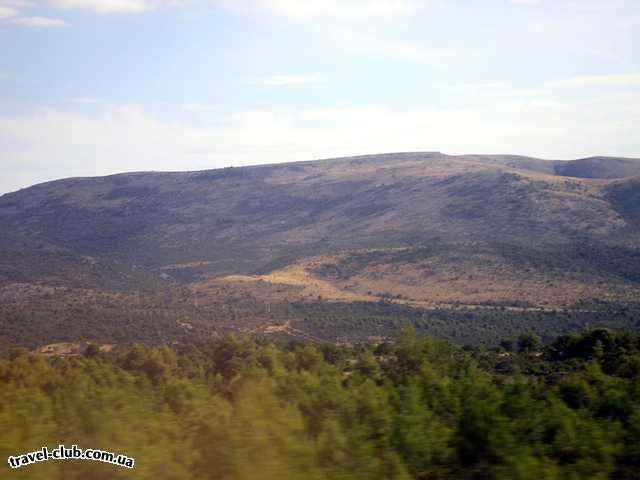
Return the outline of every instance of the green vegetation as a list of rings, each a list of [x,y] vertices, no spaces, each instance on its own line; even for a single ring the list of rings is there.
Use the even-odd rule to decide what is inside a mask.
[[[256,479],[640,479],[640,336],[599,329],[582,334],[561,336],[545,348],[535,335],[521,335],[490,351],[479,347],[459,348],[447,343],[417,336],[407,329],[394,342],[348,347],[294,343],[278,344],[231,336],[178,349],[136,346],[116,355],[89,349],[84,358],[48,358],[15,348],[0,361],[0,457],[62,444],[120,452],[136,459],[136,469],[131,471],[89,461],[46,462],[10,472],[5,463],[1,478],[56,479]]]
[[[489,256],[496,259],[500,265],[511,267],[527,274],[533,271],[544,271],[549,279],[564,279],[567,272],[586,275],[594,282],[617,280],[635,283],[640,282],[640,251],[637,246],[609,245],[584,238],[577,238],[567,244],[543,243],[534,245],[502,242],[495,240],[490,243],[476,242],[443,242],[438,239],[432,240],[416,247],[399,250],[376,250],[346,255],[334,264],[324,264],[317,267],[313,273],[326,278],[349,279],[365,268],[375,266],[417,264],[422,261],[440,259],[440,268],[445,265],[455,265],[470,258],[479,265]]]
[[[149,345],[174,344],[187,344],[234,332],[260,332],[265,325],[290,323],[296,330],[299,338],[311,338],[332,342],[359,342],[371,337],[396,337],[402,326],[409,324],[420,334],[446,340],[461,346],[466,344],[496,346],[505,338],[515,338],[524,333],[533,332],[548,344],[561,334],[597,327],[606,327],[622,331],[640,332],[640,304],[619,302],[585,302],[557,310],[518,309],[527,305],[514,303],[487,302],[473,308],[460,304],[450,308],[425,309],[408,306],[390,298],[381,298],[376,302],[341,303],[318,300],[265,302],[248,293],[222,287],[208,291],[216,301],[199,300],[190,290],[178,288],[117,296],[73,289],[57,289],[45,294],[35,287],[15,299],[0,298],[0,352],[15,346],[34,348],[50,343],[90,341],[122,345],[137,342]]]
[[[294,302],[286,306],[276,305],[271,308],[280,308],[283,312],[279,318],[290,316],[294,327],[322,340],[357,342],[369,337],[392,337],[398,334],[403,325],[410,324],[421,334],[447,340],[459,345],[471,344],[475,345],[496,346],[506,337],[515,338],[527,332],[533,332],[546,343],[552,342],[557,336],[573,331],[581,331],[588,328],[605,327],[623,331],[640,331],[640,303],[581,303],[568,309],[556,310],[511,310],[505,307],[467,308],[462,304],[457,308],[420,309],[384,300],[379,302],[332,303],[324,302]]]

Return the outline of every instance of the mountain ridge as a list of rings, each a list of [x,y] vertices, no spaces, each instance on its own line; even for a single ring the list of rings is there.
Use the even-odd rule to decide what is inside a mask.
[[[201,297],[201,305],[229,305],[244,297],[248,302],[316,302],[310,295],[314,284],[327,287],[323,302],[391,300],[419,308],[448,305],[528,305],[534,309],[572,308],[583,301],[630,302],[640,297],[640,160],[612,157],[591,157],[563,163],[513,155],[448,155],[436,152],[409,152],[186,172],[133,172],[100,177],[71,178],[48,182],[0,196],[0,294],[4,288],[17,303],[26,289],[15,285],[32,285],[37,288],[71,289],[91,303],[106,296],[121,298],[125,308],[142,291],[153,308],[175,308],[175,292],[186,289],[185,298]],[[271,279],[287,279],[294,274],[293,283],[278,284]],[[236,282],[232,278],[246,278],[252,281]],[[337,277],[326,272],[341,271]]]
[[[446,234],[456,240],[500,232],[508,237],[527,237],[532,234],[564,241],[583,235],[602,239],[635,227],[636,209],[626,196],[635,194],[635,181],[629,176],[625,181],[611,175],[620,173],[620,162],[625,166],[624,173],[640,174],[640,160],[594,157],[573,161],[569,169],[573,177],[540,173],[540,165],[555,171],[557,162],[522,156],[443,155],[435,151],[350,157],[337,159],[184,172],[132,172],[101,177],[71,178],[48,182],[0,197],[0,225],[24,242],[43,242],[54,248],[71,249],[88,255],[104,252],[112,254],[138,247],[147,240],[154,240],[154,247],[166,250],[170,243],[202,244],[198,237],[212,236],[223,242],[252,241],[252,235],[269,236],[272,243],[283,242],[300,249],[306,243],[320,244],[333,241],[343,248],[411,245],[430,237]],[[183,255],[174,251],[175,263],[203,260],[207,255]],[[355,226],[364,230],[371,245],[363,245],[356,237]],[[598,166],[597,173],[607,178],[593,178],[594,161]],[[178,230],[193,232],[190,239]],[[605,168],[613,164],[613,174]],[[586,164],[585,173],[577,168]]]
[[[632,176],[640,176],[640,158],[630,157],[606,156],[598,155],[566,160],[553,160],[514,154],[468,154],[450,155],[437,151],[410,151],[408,152],[399,152],[357,155],[344,157],[327,158],[239,166],[229,166],[212,169],[192,170],[145,170],[121,172],[104,175],[67,177],[41,182],[13,191],[0,194],[0,198],[33,188],[66,181],[100,179],[114,177],[143,175],[150,174],[194,174],[207,172],[224,171],[230,169],[246,169],[267,168],[281,166],[293,166],[316,163],[353,161],[363,159],[369,159],[377,157],[391,157],[400,155],[407,156],[445,156],[453,158],[467,158],[494,159],[530,161],[551,167],[547,170],[543,170],[539,173],[547,172],[574,178],[604,178],[608,179],[625,178]],[[637,167],[634,173],[617,176],[591,177],[563,175],[553,168],[565,165],[577,165],[594,162],[608,162],[612,161]],[[504,163],[505,166],[511,166],[517,169],[528,169],[522,165],[512,165]]]

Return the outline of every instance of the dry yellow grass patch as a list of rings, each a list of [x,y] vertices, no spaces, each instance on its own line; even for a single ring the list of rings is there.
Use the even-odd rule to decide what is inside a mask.
[[[263,281],[269,283],[301,288],[300,295],[303,297],[316,297],[320,296],[324,299],[330,301],[350,302],[361,301],[372,301],[376,299],[367,295],[352,292],[340,289],[327,281],[319,279],[310,274],[308,270],[328,259],[317,257],[300,263],[292,265],[265,275],[247,276],[249,275],[233,275],[224,277],[220,280],[233,283],[244,282],[256,282]]]
[[[360,270],[352,272],[348,278],[318,278],[312,272],[321,266],[338,263],[341,258],[356,252],[351,252],[341,255],[312,257],[264,275],[236,275],[213,279],[217,282],[248,290],[255,296],[265,301],[273,300],[314,299],[321,296],[325,301],[342,302],[377,302],[383,297],[394,302],[424,309],[451,308],[474,308],[504,308],[510,310],[531,310],[563,308],[581,301],[595,298],[614,301],[636,299],[640,289],[612,281],[604,284],[592,281],[590,277],[573,272],[549,272],[543,269],[531,267],[525,271],[498,256],[486,254],[454,259],[435,257],[404,263],[383,263],[363,266]],[[491,302],[502,302],[505,307],[491,306]],[[507,306],[512,302],[523,302],[519,305]]]

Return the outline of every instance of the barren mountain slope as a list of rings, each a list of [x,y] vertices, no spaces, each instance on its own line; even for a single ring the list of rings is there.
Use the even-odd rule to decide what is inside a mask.
[[[37,281],[49,260],[66,254],[76,270],[94,269],[106,262],[126,271],[135,265],[147,270],[170,265],[208,262],[203,270],[216,273],[252,273],[318,252],[334,252],[349,248],[416,246],[436,237],[445,241],[511,242],[525,245],[542,242],[563,243],[578,238],[608,243],[635,232],[637,207],[633,203],[633,187],[625,189],[609,180],[564,177],[540,172],[557,164],[521,157],[446,156],[439,153],[366,156],[346,159],[183,173],[136,173],[97,178],[79,178],[46,183],[0,197],[0,238],[5,256],[3,274],[7,282],[15,275]],[[20,252],[24,266],[9,272],[15,259],[9,252]],[[64,270],[54,265],[52,274],[66,278]],[[38,265],[33,275],[28,272],[30,262]],[[600,159],[603,171],[612,159]]]
[[[16,289],[17,284],[108,292],[161,292],[186,286],[209,302],[225,303],[215,296],[227,288],[264,300],[269,294],[281,301],[310,298],[309,285],[266,287],[271,281],[298,271],[296,281],[307,281],[335,293],[335,301],[373,301],[389,297],[421,308],[432,304],[503,304],[557,307],[590,300],[629,301],[640,297],[640,160],[600,157],[564,162],[505,155],[475,155],[453,156],[429,152],[376,155],[317,161],[181,173],[133,173],[94,178],[74,178],[45,183],[0,197],[0,288]],[[228,275],[250,276],[256,283],[239,283]],[[309,268],[310,258],[330,259]]]

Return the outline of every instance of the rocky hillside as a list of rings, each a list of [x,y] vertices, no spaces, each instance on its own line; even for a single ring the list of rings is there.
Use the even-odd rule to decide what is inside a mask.
[[[638,189],[640,161],[600,157],[560,163],[515,156],[450,156],[437,153],[408,153],[183,173],[130,173],[97,178],[75,178],[45,183],[0,197],[0,240],[5,257],[0,272],[3,281],[38,280],[45,276],[70,282],[77,270],[95,271],[100,266],[102,275],[110,276],[109,270],[157,269],[180,265],[215,273],[253,273],[315,253],[334,253],[348,249],[416,246],[430,241],[508,243],[527,245],[549,243],[558,245],[579,240],[606,244],[635,243],[640,209]]]
[[[72,178],[42,184],[0,197],[0,288],[16,289],[16,285],[127,293],[187,287],[206,293],[204,286],[224,282],[254,296],[267,295],[259,291],[276,272],[295,270],[311,282],[322,281],[329,291],[341,290],[334,301],[371,301],[393,297],[421,307],[433,303],[506,303],[558,307],[588,300],[626,300],[640,297],[640,160],[600,157],[564,162],[505,155],[450,155],[428,152],[375,155],[274,165],[176,173],[128,173],[96,178]],[[284,284],[290,298],[307,299],[310,287]]]

